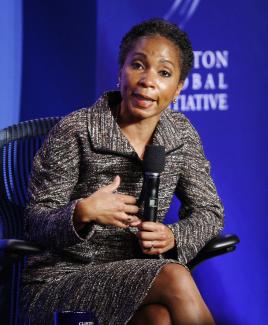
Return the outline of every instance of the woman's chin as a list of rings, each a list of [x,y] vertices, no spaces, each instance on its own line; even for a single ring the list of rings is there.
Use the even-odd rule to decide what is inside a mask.
[[[130,113],[129,118],[130,121],[135,121],[150,120],[151,118],[155,118],[157,116],[161,114],[157,112],[153,109],[135,108],[128,113]]]

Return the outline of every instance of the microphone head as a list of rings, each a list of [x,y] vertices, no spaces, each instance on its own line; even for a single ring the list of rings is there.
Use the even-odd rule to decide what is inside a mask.
[[[148,173],[160,173],[164,170],[165,164],[165,148],[164,146],[156,145],[147,145],[145,149],[143,161],[143,171]]]

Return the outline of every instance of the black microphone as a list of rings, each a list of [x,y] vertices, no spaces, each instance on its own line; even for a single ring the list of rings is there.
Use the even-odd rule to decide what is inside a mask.
[[[157,221],[158,199],[158,194],[160,178],[160,173],[164,170],[165,162],[165,146],[149,145],[145,149],[143,163],[143,167],[144,177],[143,186],[141,194],[141,199],[144,204],[143,220],[148,221]]]

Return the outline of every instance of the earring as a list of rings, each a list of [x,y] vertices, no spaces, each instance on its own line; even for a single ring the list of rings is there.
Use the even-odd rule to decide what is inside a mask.
[[[174,98],[172,102],[174,103],[172,104],[176,104],[177,100],[177,98]]]
[[[116,84],[117,88],[120,88],[120,82],[119,82]]]

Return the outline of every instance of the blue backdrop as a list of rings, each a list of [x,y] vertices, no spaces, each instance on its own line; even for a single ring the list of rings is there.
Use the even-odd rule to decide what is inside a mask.
[[[17,121],[18,121],[20,113],[20,100],[22,59],[22,4],[21,0],[3,0],[0,4],[0,98],[1,102],[0,109],[0,129]]]
[[[266,237],[268,223],[266,208],[268,173],[268,142],[266,98],[268,83],[268,71],[266,66],[268,45],[267,37],[268,25],[267,13],[268,5],[265,0],[208,1],[194,0],[148,0],[78,1],[43,1],[25,0],[22,7],[19,1],[3,0],[0,5],[0,33],[1,41],[0,62],[1,66],[0,87],[1,104],[0,109],[1,128],[17,121],[19,117],[23,120],[40,116],[63,115],[79,107],[91,104],[104,90],[114,89],[117,82],[117,59],[118,45],[122,36],[134,23],[154,16],[165,17],[183,26],[189,34],[195,50],[195,66],[178,103],[173,109],[184,112],[196,127],[202,138],[206,154],[212,165],[212,173],[224,204],[226,213],[225,233],[234,232],[240,236],[241,243],[235,253],[213,259],[199,266],[194,275],[203,295],[214,314],[218,324],[243,325],[268,324],[266,305],[268,301],[268,286],[266,272],[268,249]],[[173,223],[178,203],[175,199],[166,220]]]
[[[80,6],[73,0],[58,1],[48,0],[44,1],[27,0],[23,1],[23,57],[21,89],[21,102],[20,119],[25,120],[38,117],[61,115],[65,115],[71,111],[86,105],[94,100],[95,92],[96,28],[96,5],[95,1],[80,0]]]

